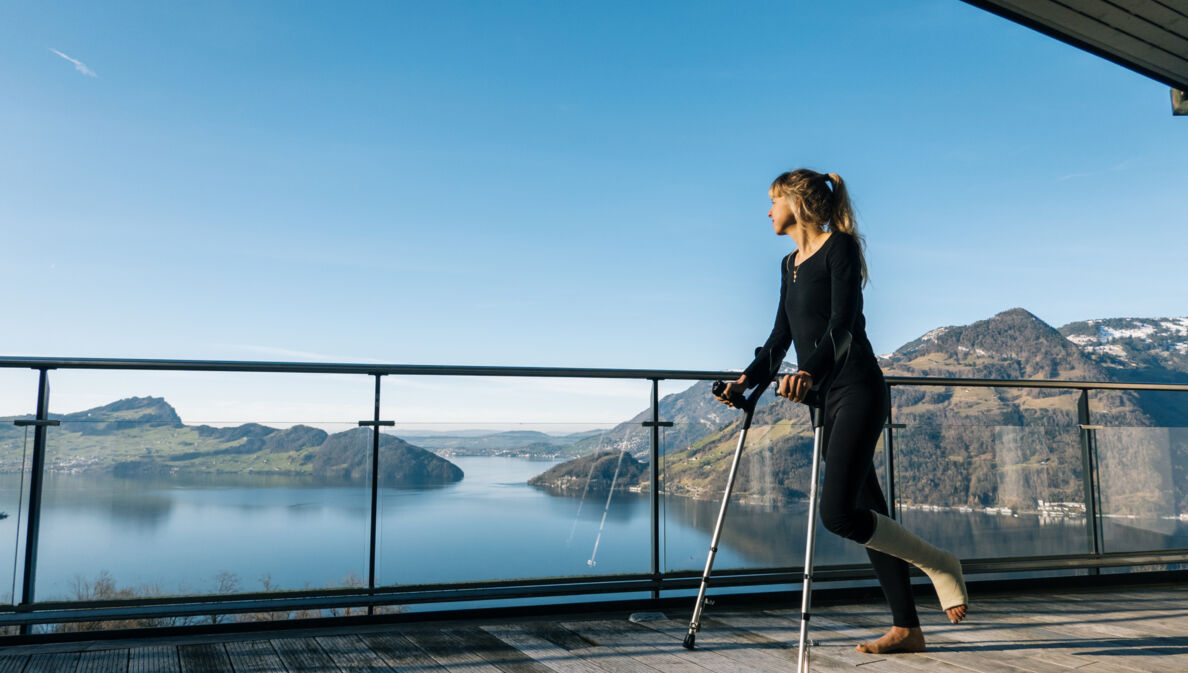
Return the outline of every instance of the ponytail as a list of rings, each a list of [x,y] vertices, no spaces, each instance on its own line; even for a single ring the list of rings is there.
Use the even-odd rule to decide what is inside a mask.
[[[844,182],[838,174],[832,173],[824,177],[833,185],[832,209],[829,218],[829,230],[846,234],[854,238],[858,244],[861,266],[863,287],[867,283],[869,276],[865,258],[865,239],[858,231],[854,211]]]

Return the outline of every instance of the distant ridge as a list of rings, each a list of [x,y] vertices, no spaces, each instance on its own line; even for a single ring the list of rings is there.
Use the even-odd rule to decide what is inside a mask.
[[[280,430],[252,422],[234,427],[190,426],[183,424],[175,409],[160,397],[131,397],[80,412],[50,415],[62,424],[54,429],[47,456],[47,468],[52,471],[106,471],[125,477],[182,473],[259,473],[312,476],[340,481],[359,482],[369,479],[373,441],[371,430],[362,427],[332,434],[303,424]],[[405,487],[441,485],[459,481],[464,477],[462,470],[449,461],[394,436],[380,434],[380,483],[386,486]],[[20,456],[25,439],[23,429],[0,423],[0,471],[21,470]]]
[[[646,465],[638,461],[629,453],[621,451],[606,451],[575,459],[553,467],[528,481],[529,485],[568,495],[605,494],[613,488],[617,491],[625,491],[637,488],[646,469]]]

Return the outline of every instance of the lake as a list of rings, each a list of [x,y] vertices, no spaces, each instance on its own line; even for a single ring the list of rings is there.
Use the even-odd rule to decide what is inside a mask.
[[[366,584],[370,494],[365,486],[329,485],[302,478],[255,475],[181,476],[132,480],[86,472],[46,475],[36,590],[37,600],[58,600],[89,596],[101,575],[131,595],[156,595],[352,586]],[[463,481],[441,488],[381,490],[377,548],[377,584],[386,585],[648,572],[650,567],[650,514],[647,494],[577,497],[554,496],[526,485],[526,480],[550,467],[552,462],[506,457],[452,457],[465,473]],[[967,558],[1077,553],[1088,549],[1084,523],[1070,520],[1043,523],[1035,516],[1003,516],[972,512],[909,510],[900,519],[919,534]],[[803,562],[806,506],[798,505],[781,510],[732,503],[715,568],[798,566]],[[701,570],[720,504],[666,496],[662,500],[661,563],[666,570]],[[1188,531],[1183,521],[1106,521],[1107,551],[1188,547]],[[21,583],[17,541],[19,482],[16,474],[0,474],[0,508],[11,515],[0,521],[0,574],[0,596],[9,601]],[[818,534],[818,564],[866,563],[864,548],[822,530]]]

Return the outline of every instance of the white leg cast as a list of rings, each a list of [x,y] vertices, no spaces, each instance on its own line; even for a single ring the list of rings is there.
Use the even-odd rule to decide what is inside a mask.
[[[920,538],[893,520],[875,512],[876,522],[874,533],[865,546],[901,559],[916,566],[930,578],[944,610],[962,605],[968,605],[968,593],[965,586],[960,560],[953,554],[938,548]]]

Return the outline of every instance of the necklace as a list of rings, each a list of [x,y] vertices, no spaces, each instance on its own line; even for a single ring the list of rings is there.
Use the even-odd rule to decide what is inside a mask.
[[[793,283],[797,282],[799,267],[802,262],[793,265]],[[820,250],[822,246],[818,246],[817,249],[805,257],[810,257],[818,251]],[[796,257],[799,257],[798,253]]]

